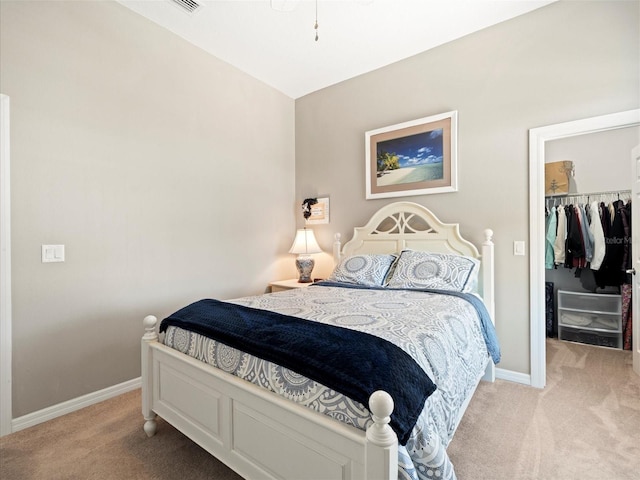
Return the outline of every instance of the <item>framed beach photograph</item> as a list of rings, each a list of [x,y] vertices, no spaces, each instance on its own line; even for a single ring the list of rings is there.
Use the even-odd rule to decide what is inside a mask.
[[[366,199],[371,199],[452,192],[457,191],[457,111],[452,111],[365,132],[366,170]]]

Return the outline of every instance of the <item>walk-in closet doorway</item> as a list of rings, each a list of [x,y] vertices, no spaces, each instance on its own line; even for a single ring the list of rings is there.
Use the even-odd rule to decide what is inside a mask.
[[[544,183],[544,166],[548,142],[604,132],[611,130],[633,128],[637,132],[640,127],[640,109],[538,128],[530,130],[530,302],[531,369],[531,385],[542,389],[546,383],[546,343],[545,300],[545,206]],[[638,344],[637,321],[634,327],[634,345]],[[636,201],[634,209],[636,219],[640,208]],[[637,312],[638,295],[634,295],[635,312]],[[631,166],[631,148],[627,157]],[[634,346],[634,357],[639,354],[638,349]],[[638,274],[634,278],[634,284],[638,285]],[[640,253],[635,252],[634,260]],[[637,182],[633,188],[637,189]]]

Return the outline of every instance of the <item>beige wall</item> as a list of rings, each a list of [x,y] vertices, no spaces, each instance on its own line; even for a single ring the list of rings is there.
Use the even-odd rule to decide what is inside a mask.
[[[630,190],[632,178],[629,152],[640,143],[640,127],[628,127],[549,141],[545,143],[545,163],[567,160],[572,161],[574,166],[574,174],[570,181],[570,193],[585,193],[621,190]]]
[[[0,4],[1,91],[11,98],[13,323],[13,418],[140,376],[141,319],[147,314],[166,315],[189,302],[205,297],[223,298],[263,292],[270,279],[293,276],[295,270],[286,253],[294,233],[297,208],[294,196],[294,101],[189,44],[115,2],[4,2]],[[40,263],[40,244],[65,244],[66,263]]]
[[[362,224],[382,205],[392,200],[365,200],[364,167],[364,137],[365,131],[456,109],[459,115],[459,191],[455,193],[407,197],[434,210],[444,222],[462,222],[462,234],[479,243],[482,239],[482,229],[489,227],[495,231],[497,292],[496,322],[504,356],[500,368],[529,374],[529,257],[513,255],[513,241],[529,239],[528,129],[640,107],[639,2],[567,2],[561,1],[376,71],[314,93],[296,101],[296,198],[329,193],[331,200],[331,225],[315,227],[321,242],[327,244],[335,230],[349,238],[353,226]]]

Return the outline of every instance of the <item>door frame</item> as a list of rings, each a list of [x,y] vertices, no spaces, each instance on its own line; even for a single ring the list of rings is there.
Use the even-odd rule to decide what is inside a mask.
[[[12,320],[11,291],[11,273],[10,190],[10,168],[9,107],[10,101],[8,95],[0,94],[0,436],[12,433]]]
[[[545,255],[544,179],[545,145],[548,141],[628,127],[640,126],[640,108],[601,116],[530,129],[529,134],[529,201],[530,285],[530,376],[531,385],[542,389],[546,383],[546,332],[544,316],[545,308],[545,291],[544,287],[545,277],[544,261]]]

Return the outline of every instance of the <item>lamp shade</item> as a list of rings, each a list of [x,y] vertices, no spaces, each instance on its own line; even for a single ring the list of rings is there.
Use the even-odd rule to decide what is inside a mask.
[[[297,254],[308,254],[321,253],[322,251],[315,238],[313,231],[306,229],[298,229],[293,243],[288,253]]]

